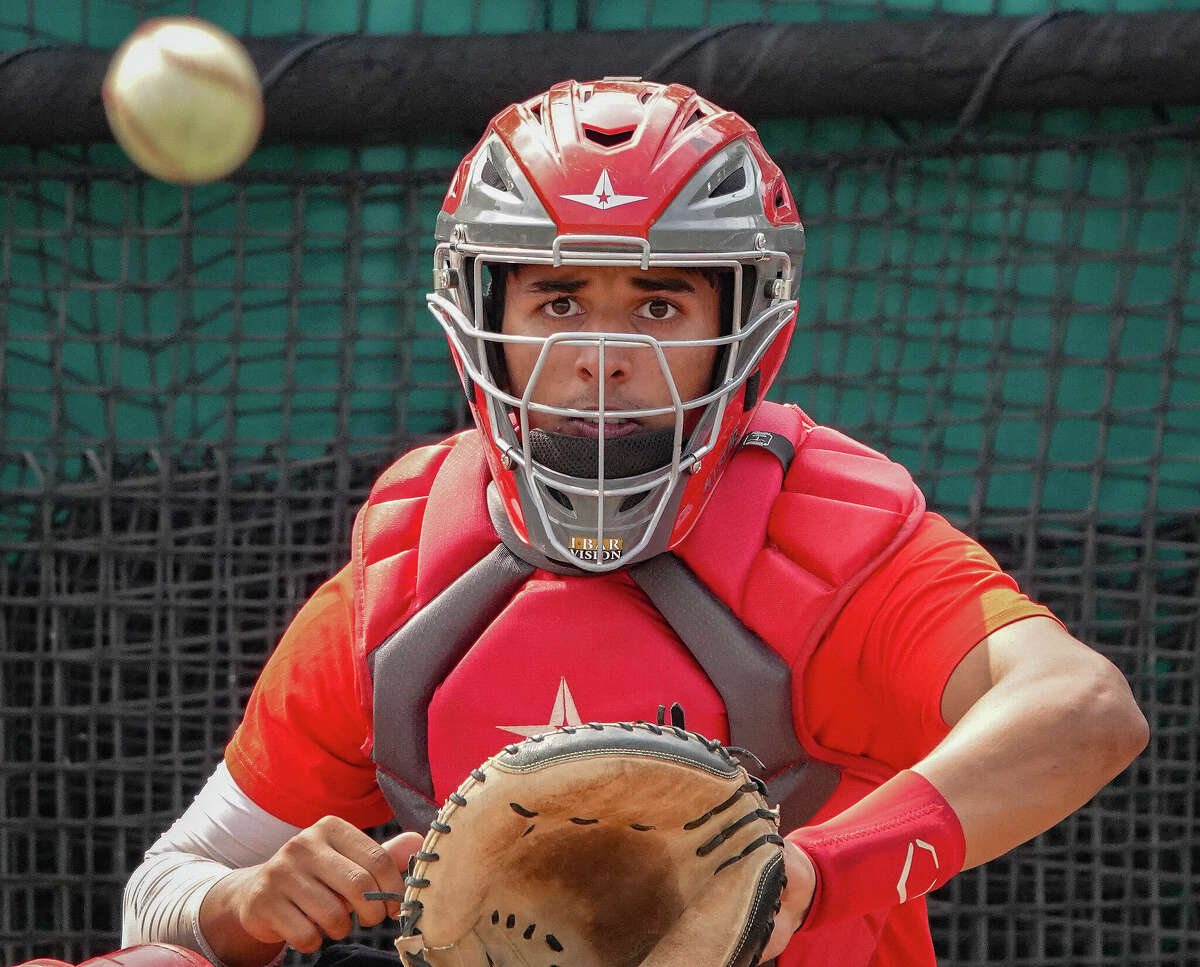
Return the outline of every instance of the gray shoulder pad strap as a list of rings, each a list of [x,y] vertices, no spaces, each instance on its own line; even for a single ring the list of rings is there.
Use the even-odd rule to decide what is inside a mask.
[[[810,758],[795,733],[792,714],[791,671],[785,661],[703,584],[683,561],[668,552],[632,566],[628,572],[691,652],[723,699],[729,720],[731,744],[745,748],[761,760],[766,770],[771,800],[781,805],[787,830],[808,820],[825,801],[837,785],[841,770]]]
[[[423,832],[427,830],[439,812],[438,807],[434,801],[416,790],[405,782],[386,772],[381,768],[377,768],[376,773],[377,782],[401,830]]]
[[[381,774],[381,786],[402,826],[413,828],[406,820],[416,800],[407,792],[399,802],[398,782],[432,802],[434,794],[428,759],[428,708],[435,690],[535,569],[514,556],[501,544],[461,575],[367,656],[373,678],[374,742],[372,756]]]

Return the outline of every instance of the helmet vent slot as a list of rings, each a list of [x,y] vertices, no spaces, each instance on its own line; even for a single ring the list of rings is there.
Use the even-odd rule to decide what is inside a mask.
[[[595,143],[607,148],[615,147],[628,142],[633,136],[636,126],[617,131],[602,131],[595,128],[585,126],[583,130],[586,137]]]
[[[619,513],[627,511],[638,505],[649,496],[649,491],[645,491],[640,493],[630,494],[624,498],[618,508]]]
[[[685,129],[701,121],[705,117],[705,113],[701,109],[696,109],[687,119],[681,128]]]
[[[486,158],[480,172],[480,180],[485,184],[495,189],[502,191],[508,191],[508,187],[504,180],[490,158]]]
[[[739,165],[736,169],[729,173],[711,192],[709,197],[714,198],[732,194],[741,190],[746,186],[747,180],[744,166]]]

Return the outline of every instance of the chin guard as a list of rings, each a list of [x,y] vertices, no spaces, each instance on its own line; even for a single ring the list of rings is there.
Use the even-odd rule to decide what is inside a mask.
[[[612,438],[604,440],[605,479],[613,480],[637,476],[666,466],[671,463],[674,428],[666,428]],[[531,451],[535,460],[555,471],[572,477],[595,478],[599,476],[600,439],[535,430],[530,433]]]

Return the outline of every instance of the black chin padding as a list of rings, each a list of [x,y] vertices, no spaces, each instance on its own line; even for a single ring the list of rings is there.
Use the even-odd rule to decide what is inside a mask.
[[[674,427],[667,428],[605,439],[605,477],[609,480],[636,476],[668,465],[672,458],[674,439]],[[533,459],[550,469],[568,476],[586,479],[598,478],[598,439],[533,429],[530,434],[530,446]]]

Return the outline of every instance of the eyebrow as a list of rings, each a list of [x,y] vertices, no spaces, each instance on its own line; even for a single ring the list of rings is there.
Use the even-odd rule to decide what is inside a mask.
[[[695,292],[694,286],[685,279],[673,276],[665,277],[652,277],[634,276],[629,280],[634,287],[647,291]]]
[[[665,277],[652,276],[648,277],[635,276],[630,278],[630,282],[634,287],[647,292],[661,291],[680,292],[695,292],[694,286],[685,279],[671,276]],[[589,284],[584,279],[544,279],[530,282],[526,287],[528,292],[575,294]]]
[[[526,286],[526,291],[538,293],[560,293],[573,294],[577,292],[587,284],[586,280],[554,279],[530,281]]]

